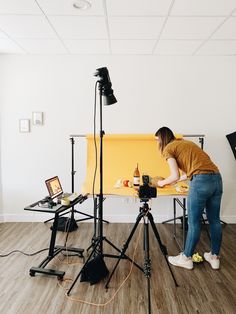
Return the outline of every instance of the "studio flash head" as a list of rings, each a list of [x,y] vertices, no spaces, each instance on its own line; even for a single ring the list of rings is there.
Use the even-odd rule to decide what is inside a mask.
[[[139,188],[139,198],[142,199],[146,200],[147,199],[156,198],[157,196],[157,192],[156,187],[151,187],[149,184],[149,177],[148,175],[144,175],[142,176],[143,186],[142,184]]]
[[[99,84],[99,88],[103,97],[103,104],[106,105],[111,105],[117,102],[117,101],[113,93],[112,84],[110,78],[108,69],[105,67],[101,68],[96,69],[96,71],[94,75],[95,76],[99,78],[98,80]]]

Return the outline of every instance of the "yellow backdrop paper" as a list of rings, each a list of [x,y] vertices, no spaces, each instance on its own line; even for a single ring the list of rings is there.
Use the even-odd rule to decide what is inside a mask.
[[[146,174],[152,177],[156,176],[167,177],[169,174],[169,168],[167,163],[161,155],[159,151],[158,143],[153,134],[112,134],[112,135],[103,135],[103,194],[128,195],[137,195],[136,191],[132,188],[123,187],[119,188],[114,187],[118,180],[133,180],[133,173],[136,166],[138,164],[140,175]],[[81,192],[92,194],[92,190],[95,166],[95,152],[94,139],[93,135],[87,135],[87,168],[86,179]],[[99,195],[99,186],[100,174],[99,167],[100,145],[100,138],[96,135],[97,155],[97,170],[94,193]],[[164,188],[158,188],[158,195],[185,194],[177,192],[173,186],[169,186]],[[181,137],[179,134],[175,137]]]

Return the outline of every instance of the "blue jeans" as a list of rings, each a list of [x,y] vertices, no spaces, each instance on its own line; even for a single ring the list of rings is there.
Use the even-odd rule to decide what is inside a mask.
[[[220,221],[220,207],[223,190],[221,174],[217,173],[211,173],[209,174],[199,174],[193,175],[191,182],[190,180],[189,192],[187,201],[188,219],[188,232],[184,252],[183,252],[185,256],[189,257],[193,255],[196,246],[199,240],[201,231],[202,215],[204,209],[206,209],[206,213],[208,221],[210,226],[211,246],[211,253],[214,254],[219,255],[222,237],[222,229]]]

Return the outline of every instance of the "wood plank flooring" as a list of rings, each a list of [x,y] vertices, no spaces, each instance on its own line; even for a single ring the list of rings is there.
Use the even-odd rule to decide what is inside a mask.
[[[148,313],[147,293],[147,280],[139,269],[134,266],[131,275],[121,288],[113,300],[106,306],[93,306],[70,300],[65,295],[65,290],[59,286],[57,278],[38,274],[34,277],[29,276],[29,267],[36,266],[48,255],[46,251],[31,257],[16,253],[4,258],[0,257],[0,313],[9,314],[55,313],[109,314],[143,314]],[[174,267],[172,269],[180,287],[176,288],[158,244],[150,227],[150,254],[152,266],[151,275],[151,299],[152,313],[172,314],[193,313],[220,313],[230,314],[236,313],[236,225],[227,225],[223,230],[223,241],[221,253],[221,269],[217,271],[212,270],[206,262],[196,265],[192,271]],[[33,252],[49,246],[50,232],[50,224],[36,223],[1,223],[0,228],[0,255],[17,249],[27,252]],[[126,260],[121,260],[112,278],[108,292],[104,287],[105,280],[91,287],[88,283],[77,281],[70,295],[73,298],[95,303],[106,303],[114,294],[129,272],[132,264]],[[54,259],[47,267],[66,271],[65,278],[75,279],[83,264],[81,259],[77,257],[68,258],[59,254],[58,259]],[[123,246],[134,224],[117,224],[111,223],[104,226],[104,235],[119,248]],[[69,233],[68,245],[85,249],[90,245],[93,232],[93,223],[79,223],[79,230]],[[141,235],[138,242],[136,254],[134,258],[139,265],[143,266],[143,225],[140,223],[126,253],[129,257],[133,257],[140,229]],[[161,237],[162,242],[166,245],[170,255],[178,253],[178,248],[172,237],[172,225],[157,224],[157,228]],[[201,240],[196,250],[201,254],[209,249],[209,241],[203,229]],[[64,245],[66,234],[58,231],[57,238],[57,244]],[[104,242],[104,253],[116,254],[117,252],[109,245]],[[106,257],[105,262],[110,271],[117,260]],[[62,286],[67,287],[71,286],[71,281],[63,281]]]

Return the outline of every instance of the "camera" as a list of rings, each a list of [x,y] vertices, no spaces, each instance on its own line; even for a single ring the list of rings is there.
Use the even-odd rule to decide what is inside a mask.
[[[144,175],[142,176],[143,186],[142,184],[139,188],[139,198],[141,199],[145,199],[156,198],[157,196],[157,192],[156,187],[151,187],[149,184],[149,177],[148,175]]]

